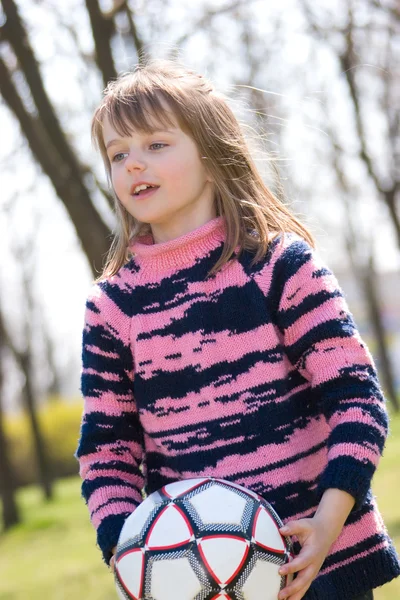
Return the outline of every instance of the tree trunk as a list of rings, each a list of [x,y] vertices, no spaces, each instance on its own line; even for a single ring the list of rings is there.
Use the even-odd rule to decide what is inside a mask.
[[[2,504],[2,512],[3,530],[6,530],[12,526],[20,523],[20,514],[18,508],[16,497],[16,485],[11,462],[9,456],[7,442],[5,434],[2,404],[3,382],[3,373],[0,365],[0,493]],[[4,348],[3,338],[0,330],[0,358]]]
[[[86,0],[86,8],[88,12],[91,24],[96,53],[96,63],[99,69],[102,74],[104,87],[112,79],[117,78],[117,73],[115,67],[111,49],[111,41],[112,37],[115,32],[114,22],[112,18],[106,19],[101,9],[98,0]]]
[[[20,352],[15,345],[6,328],[0,310],[0,338],[4,346],[6,346],[13,355],[15,360],[25,377],[25,383],[22,391],[22,395],[27,411],[33,439],[35,453],[38,469],[39,481],[41,485],[46,499],[52,499],[51,481],[49,468],[45,453],[45,448],[38,421],[35,408],[34,393],[32,385],[31,372],[30,344],[27,342],[28,350],[24,352]]]
[[[92,201],[90,193],[84,181],[84,176],[90,172],[89,168],[78,161],[76,154],[63,131],[53,106],[45,90],[38,63],[29,42],[28,36],[20,17],[14,0],[1,0],[6,20],[5,24],[1,27],[1,38],[9,42],[19,62],[19,66],[28,84],[39,115],[36,117],[27,112],[4,61],[0,58],[0,92],[9,108],[16,118],[35,158],[51,181],[57,194],[64,204],[78,235],[92,271],[95,276],[102,270],[102,260],[109,248],[108,238],[110,234],[110,230],[101,218]]]
[[[31,380],[30,356],[29,351],[20,355],[20,366],[25,376],[25,384],[22,393],[30,424],[30,428],[32,432],[34,451],[37,463],[38,471],[39,483],[43,491],[46,500],[53,500],[53,492],[51,482],[50,466],[47,457],[42,433],[40,429],[36,411],[34,395]]]
[[[16,499],[16,483],[13,476],[12,466],[9,459],[7,448],[7,443],[3,425],[2,410],[0,406],[0,489],[2,504],[2,510],[3,530],[6,530],[12,526],[20,523],[20,516]]]

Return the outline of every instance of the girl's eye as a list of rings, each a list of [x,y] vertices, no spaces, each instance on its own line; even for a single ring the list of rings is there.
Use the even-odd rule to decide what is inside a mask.
[[[117,153],[113,156],[112,161],[113,162],[121,162],[122,158],[118,158],[120,157],[123,157],[125,153]],[[152,143],[151,145],[150,143],[150,148],[154,147],[155,146],[159,146],[157,147],[159,148],[155,148],[156,151],[160,149],[159,147],[163,147],[167,146],[167,144],[161,143]]]
[[[117,158],[124,155],[124,153],[118,153],[114,155],[112,159],[113,162],[119,162],[121,161]]]

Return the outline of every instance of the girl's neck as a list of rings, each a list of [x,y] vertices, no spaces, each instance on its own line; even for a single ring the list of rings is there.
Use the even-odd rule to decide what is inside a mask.
[[[200,227],[216,217],[217,215],[214,204],[204,203],[191,209],[187,215],[182,214],[167,224],[155,224],[150,226],[153,239],[155,244],[164,243],[180,237]]]
[[[164,242],[155,243],[153,232],[132,239],[128,247],[137,262],[142,269],[152,269],[156,275],[166,271],[173,270],[194,265],[197,259],[205,256],[220,245],[225,239],[226,230],[225,217],[219,215],[209,220],[200,226],[174,238]]]

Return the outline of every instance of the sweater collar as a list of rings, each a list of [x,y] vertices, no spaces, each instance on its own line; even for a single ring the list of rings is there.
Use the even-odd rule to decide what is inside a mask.
[[[133,239],[129,242],[129,249],[132,253],[136,262],[142,267],[149,267],[160,270],[181,268],[195,263],[197,259],[204,257],[221,244],[225,240],[226,224],[224,216],[217,216],[204,224],[188,233],[166,242],[158,243],[154,243],[152,232]]]

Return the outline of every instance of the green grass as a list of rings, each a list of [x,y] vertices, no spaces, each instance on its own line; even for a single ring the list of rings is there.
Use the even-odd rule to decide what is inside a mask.
[[[0,577],[0,600],[65,600],[73,598],[85,598],[85,600],[110,600],[116,598],[112,576],[102,560],[100,552],[95,545],[95,534],[88,518],[88,514],[84,501],[80,499],[80,479],[76,477],[59,481],[55,487],[56,501],[45,505],[37,487],[26,488],[20,492],[18,498],[23,517],[23,523],[0,537],[0,572],[7,575]]]
[[[0,600],[69,600],[73,598],[84,598],[88,600],[116,600],[113,577],[101,559],[100,551],[95,547],[95,533],[89,521],[87,509],[80,495],[80,480],[76,477],[59,481],[55,487],[56,501],[48,504],[44,503],[38,489],[34,486],[19,491],[18,500],[23,517],[23,523],[4,534],[0,538]],[[397,549],[400,550],[400,503],[398,499],[400,488],[398,473],[398,458],[400,454],[400,415],[391,421],[391,434],[384,454],[374,480],[374,492],[390,533],[395,541]],[[375,600],[392,600],[400,597],[400,577],[392,582],[375,591]]]

